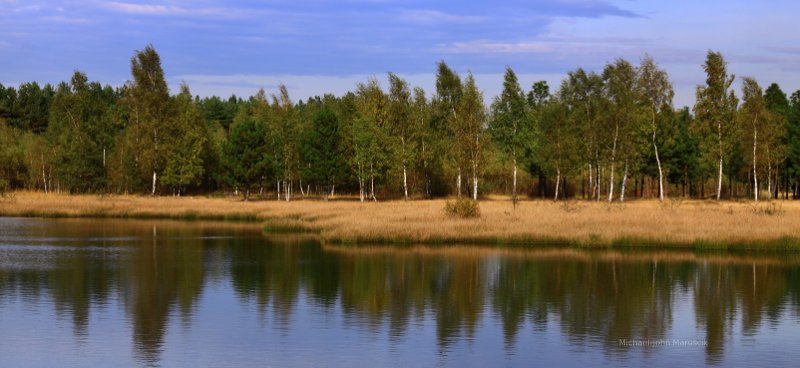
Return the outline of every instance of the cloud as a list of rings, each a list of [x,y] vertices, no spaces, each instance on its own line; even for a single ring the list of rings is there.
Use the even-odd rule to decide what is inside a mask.
[[[87,24],[92,22],[88,18],[75,17],[71,17],[60,15],[50,16],[42,17],[41,20],[46,23],[69,24]]]
[[[399,13],[401,19],[415,23],[428,24],[455,23],[465,24],[480,23],[489,20],[489,17],[484,16],[466,15],[461,15],[443,12],[436,10],[403,10]]]
[[[256,15],[265,13],[265,10],[252,10],[232,8],[215,7],[195,8],[185,7],[172,5],[150,4],[145,4],[113,1],[111,2],[103,2],[100,6],[108,10],[131,15],[156,16],[164,17],[169,16],[192,17],[237,18]]]
[[[782,47],[770,47],[766,49],[773,52],[788,54],[800,54],[800,47],[786,46]]]
[[[444,47],[439,50],[448,53],[481,54],[490,53],[544,53],[554,51],[550,44],[542,42],[519,42],[515,43],[493,42],[483,40],[462,42],[456,42],[449,46]]]

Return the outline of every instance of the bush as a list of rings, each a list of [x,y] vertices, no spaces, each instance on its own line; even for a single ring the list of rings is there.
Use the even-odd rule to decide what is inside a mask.
[[[470,199],[463,198],[457,200],[454,202],[447,201],[445,205],[445,212],[448,216],[452,217],[463,218],[476,218],[480,217],[480,212],[478,202],[474,200]]]

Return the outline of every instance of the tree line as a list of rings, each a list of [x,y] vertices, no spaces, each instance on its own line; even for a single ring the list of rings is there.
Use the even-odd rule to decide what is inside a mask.
[[[386,89],[373,77],[341,96],[328,94],[294,102],[283,84],[274,95],[261,89],[251,98],[194,97],[185,83],[177,95],[170,95],[158,52],[150,45],[131,57],[131,80],[117,88],[90,81],[85,73],[77,70],[69,81],[41,87],[35,82],[23,83],[17,88],[0,85],[0,191],[19,189],[76,193],[146,193],[160,196],[233,191],[247,199],[254,194],[288,201],[299,196],[329,197],[338,193],[357,193],[361,201],[383,198],[430,198],[451,195],[477,198],[492,193],[511,194],[515,204],[520,194],[551,199],[577,198],[611,201],[648,197],[739,198],[797,198],[800,185],[800,90],[788,97],[775,82],[764,90],[753,77],[743,77],[739,93],[732,88],[735,79],[721,53],[709,51],[703,66],[707,82],[696,87],[696,102],[692,109],[673,107],[673,90],[668,74],[646,55],[637,66],[621,58],[608,63],[600,73],[579,68],[568,73],[554,92],[543,80],[524,90],[510,66],[505,72],[502,91],[487,107],[471,73],[461,76],[442,61],[437,65],[435,91],[431,94],[390,72]]]

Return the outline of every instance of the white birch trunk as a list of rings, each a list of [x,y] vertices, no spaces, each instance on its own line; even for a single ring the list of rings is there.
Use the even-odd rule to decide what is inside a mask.
[[[656,141],[656,126],[655,122],[656,120],[655,116],[655,112],[653,112],[652,121],[653,132],[652,139],[654,150],[655,158],[656,158],[659,177],[659,198],[663,203],[664,197],[663,174],[662,166]],[[626,163],[626,169],[627,167],[627,161]]]
[[[155,195],[156,191],[157,175],[156,171],[154,169],[153,173],[152,182],[152,190],[151,195]]]
[[[288,202],[289,202],[291,198],[291,194],[292,184],[291,179],[288,183],[288,185],[285,184],[286,190],[285,200]]]
[[[592,165],[590,162],[588,165],[588,190],[591,191],[589,198],[590,199],[594,196],[593,175]]]
[[[723,166],[723,160],[721,156],[719,159],[718,181],[717,186],[717,190],[716,199],[720,201],[721,195],[722,182]]]
[[[281,198],[281,182],[280,180],[276,180],[277,194],[277,198],[280,202]]]
[[[721,199],[721,195],[723,170],[723,160],[722,143],[722,139],[721,122],[718,122],[718,134],[719,156],[719,164],[718,177],[717,190],[716,199],[719,200]]]
[[[461,196],[461,181],[462,183],[461,176],[461,169],[459,166],[458,170],[457,181],[457,193],[459,199]]]
[[[517,199],[517,167],[516,158],[514,158],[513,176],[512,185],[512,202],[514,207],[516,207]]]
[[[756,160],[757,154],[757,128],[755,125],[756,122],[754,120],[754,129],[753,152],[753,173],[754,187],[753,185],[754,191],[754,201],[757,202],[758,200],[759,189],[757,175],[757,158]]]
[[[613,199],[614,189],[615,159],[616,149],[618,137],[618,123],[615,127],[615,131],[612,149],[610,173],[609,188],[608,198],[608,202],[611,203]]]
[[[376,202],[377,200],[375,195],[374,184],[374,175],[371,175],[370,180],[370,191],[371,199]]]
[[[768,158],[768,178],[767,176],[768,182],[768,198],[769,200],[773,199],[772,186],[772,180],[771,167],[771,163]]]
[[[474,167],[473,172],[473,200],[476,200],[477,202],[478,188],[478,182],[477,171],[477,167]]]
[[[557,164],[557,175],[555,188],[554,201],[557,201],[558,199],[559,192],[560,186],[561,177],[560,172],[560,168]]]
[[[408,192],[407,177],[407,173],[406,166],[404,163],[403,168],[403,180],[404,194],[405,200],[408,200]]]
[[[621,185],[620,198],[620,202],[624,202],[625,197],[626,185],[628,174],[628,161],[626,158],[625,162],[625,166]]]

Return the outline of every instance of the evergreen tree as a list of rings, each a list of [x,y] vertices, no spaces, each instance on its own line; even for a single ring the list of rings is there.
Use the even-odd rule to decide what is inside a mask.
[[[231,134],[223,149],[223,159],[224,167],[229,176],[230,183],[243,192],[245,201],[249,200],[251,191],[262,183],[265,178],[270,174],[271,163],[268,155],[270,146],[268,147],[266,126],[255,119],[244,110],[240,111],[231,128]]]
[[[326,107],[314,114],[311,128],[306,133],[302,141],[300,153],[302,161],[308,165],[303,167],[303,176],[313,183],[322,187],[324,198],[328,200],[328,194],[332,192],[336,184],[341,182],[346,176],[347,164],[342,154],[341,139],[341,127],[338,117]]]

